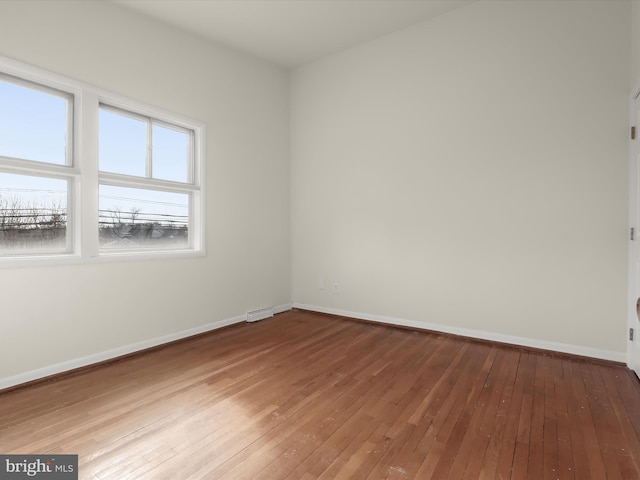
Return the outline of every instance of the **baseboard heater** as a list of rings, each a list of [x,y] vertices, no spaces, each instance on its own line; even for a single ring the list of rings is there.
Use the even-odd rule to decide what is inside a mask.
[[[265,308],[248,312],[247,311],[247,315],[246,322],[253,322],[265,319],[274,316],[274,307]]]

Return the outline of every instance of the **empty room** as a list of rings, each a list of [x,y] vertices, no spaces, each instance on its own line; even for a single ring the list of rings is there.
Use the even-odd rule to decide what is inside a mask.
[[[628,0],[0,0],[0,479],[180,480],[447,479],[640,479],[640,132],[640,1]]]

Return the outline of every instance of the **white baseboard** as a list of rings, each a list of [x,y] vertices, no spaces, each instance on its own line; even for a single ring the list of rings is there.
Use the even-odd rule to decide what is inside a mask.
[[[281,313],[295,308],[348,317],[387,324],[445,333],[515,345],[571,354],[594,358],[626,363],[627,358],[625,353],[598,349],[594,348],[507,335],[483,331],[377,315],[297,303],[274,306],[274,313]],[[246,314],[218,321],[183,331],[139,342],[103,352],[83,357],[0,379],[0,390],[67,371],[112,359],[125,355],[224,327],[246,321]]]
[[[278,306],[274,307],[274,313],[276,314],[281,313],[292,310],[293,306],[293,303],[287,303],[289,304],[285,304]]]
[[[317,312],[349,317],[357,319],[424,330],[439,332],[521,346],[571,354],[624,363],[628,362],[626,353],[592,348],[588,347],[514,336],[485,331],[462,328],[439,324],[429,323],[357,312],[336,309],[298,303],[294,303],[293,307]]]
[[[132,353],[196,335],[246,321],[246,314],[244,314],[175,333],[143,341],[95,354],[67,361],[8,377],[0,378],[0,390],[42,378],[98,363]],[[274,307],[276,314],[292,309],[292,303]]]

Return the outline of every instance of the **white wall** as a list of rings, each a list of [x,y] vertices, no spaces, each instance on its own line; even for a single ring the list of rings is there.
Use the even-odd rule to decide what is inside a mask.
[[[626,346],[626,178],[631,10],[629,2],[573,1],[560,2],[514,1],[480,2],[296,70],[291,81],[293,300],[297,304],[335,312],[350,312],[365,317],[393,318],[402,322],[453,331],[484,332],[488,338],[512,339],[623,360]],[[341,294],[331,293],[331,283],[340,282]],[[326,290],[317,288],[320,278],[326,281]]]
[[[254,308],[290,303],[290,266],[288,128],[288,73],[249,57],[200,40],[150,20],[108,2],[79,1],[61,2],[1,1],[0,6],[0,54],[205,122],[207,127],[207,257],[192,259],[0,270],[0,378],[28,379],[28,372],[175,333],[236,317]]]

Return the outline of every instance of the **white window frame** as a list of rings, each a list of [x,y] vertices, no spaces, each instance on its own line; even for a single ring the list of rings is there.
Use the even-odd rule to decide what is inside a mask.
[[[67,253],[34,253],[0,256],[0,267],[14,267],[132,260],[137,261],[164,258],[181,258],[205,255],[205,142],[206,128],[202,122],[53,73],[0,55],[0,74],[11,76],[30,85],[34,84],[46,91],[50,89],[70,95],[72,99],[72,132],[73,153],[67,155],[67,165],[60,165],[0,157],[0,172],[68,179],[67,222]],[[98,115],[100,105],[105,105],[150,118],[161,123],[177,126],[193,132],[193,150],[190,183],[136,177],[99,171],[98,144]],[[189,217],[189,248],[117,250],[100,250],[98,234],[98,192],[100,184],[107,184],[190,194]]]

